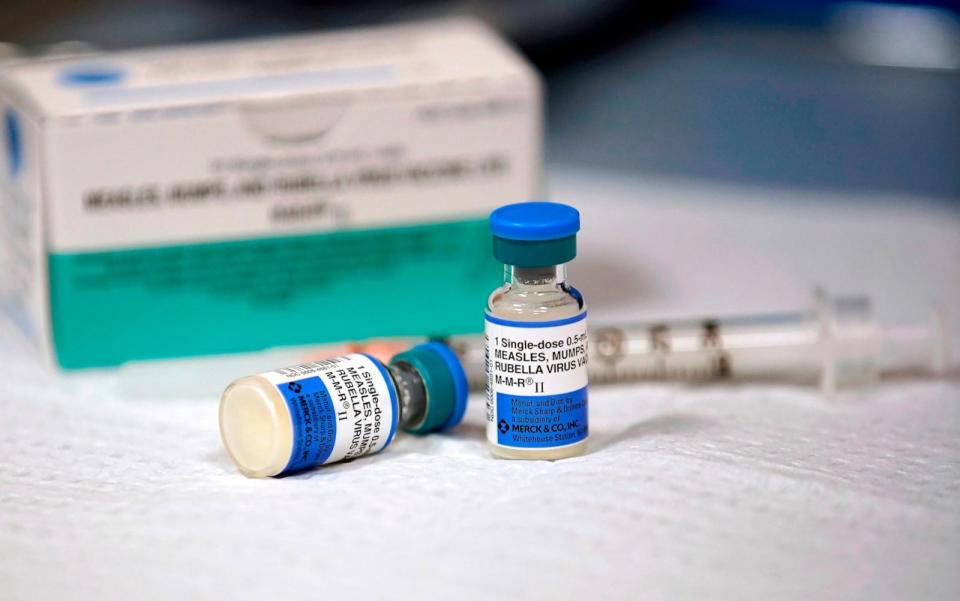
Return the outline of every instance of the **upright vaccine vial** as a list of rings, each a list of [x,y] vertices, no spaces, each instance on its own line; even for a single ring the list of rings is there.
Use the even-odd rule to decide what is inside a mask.
[[[379,452],[390,444],[398,428],[414,433],[423,434],[452,428],[461,421],[466,407],[467,381],[457,356],[445,345],[434,342],[419,345],[393,357],[387,366],[369,355],[358,353],[297,365],[239,379],[228,386],[221,398],[219,419],[222,440],[228,454],[241,472],[250,477],[276,476]]]
[[[571,206],[547,202],[529,202],[504,206],[494,211],[490,218],[494,256],[505,264],[504,284],[490,295],[486,309],[485,328],[487,375],[487,439],[492,453],[499,457],[517,459],[559,459],[579,455],[585,451],[588,437],[587,350],[586,306],[580,293],[566,283],[566,264],[576,256],[576,235],[580,227],[580,213]]]

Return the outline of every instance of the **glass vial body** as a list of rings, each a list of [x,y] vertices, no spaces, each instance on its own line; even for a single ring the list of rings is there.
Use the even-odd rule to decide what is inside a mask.
[[[355,353],[321,361],[310,362],[238,379],[227,387],[221,398],[219,417],[221,436],[226,451],[241,472],[250,477],[276,476],[376,453],[384,449],[391,443],[398,428],[418,435],[452,428],[461,421],[466,406],[467,388],[465,375],[454,353],[440,343],[426,343],[394,356],[387,366],[369,355]]]
[[[488,297],[485,319],[485,360],[487,370],[486,432],[489,449],[497,457],[515,459],[560,459],[583,454],[586,449],[588,433],[587,394],[587,345],[586,306],[580,293],[566,283],[566,263],[576,255],[575,235],[579,228],[579,213],[571,207],[554,203],[523,203],[504,207],[491,214],[491,227],[494,237],[494,255],[505,263],[504,283]]]
[[[226,451],[241,472],[248,477],[265,477],[286,474],[317,466],[355,458],[381,451],[389,445],[397,429],[401,412],[397,386],[385,365],[367,355],[352,354],[330,359],[293,366],[242,378],[230,384],[221,397],[219,416],[221,436]]]

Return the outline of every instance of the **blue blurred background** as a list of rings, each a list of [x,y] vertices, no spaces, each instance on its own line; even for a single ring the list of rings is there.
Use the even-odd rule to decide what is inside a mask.
[[[496,26],[522,48],[544,73],[548,84],[547,164],[606,168],[628,172],[846,192],[869,203],[872,192],[904,193],[957,205],[960,201],[960,25],[955,3],[916,4],[778,1],[677,2],[656,6],[618,0],[559,0],[535,3],[526,0],[313,2],[302,0],[227,0],[65,1],[7,0],[0,23],[0,39],[35,52],[73,50],[70,40],[109,49],[315,30],[457,14],[476,14]]]

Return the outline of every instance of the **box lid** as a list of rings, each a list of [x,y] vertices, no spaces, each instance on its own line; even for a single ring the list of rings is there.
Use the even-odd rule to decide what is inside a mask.
[[[530,66],[491,30],[477,20],[460,18],[393,26],[377,27],[309,35],[277,37],[250,41],[180,46],[16,62],[5,67],[2,76],[40,117],[58,117],[117,112],[164,107],[182,107],[233,102],[242,99],[267,99],[301,94],[340,93],[423,86],[517,76],[530,77]]]

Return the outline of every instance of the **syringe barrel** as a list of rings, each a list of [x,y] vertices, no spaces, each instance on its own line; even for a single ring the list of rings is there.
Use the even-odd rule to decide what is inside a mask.
[[[819,370],[819,356],[816,351],[817,329],[807,314],[788,314],[752,319],[734,319],[728,320],[706,319],[631,325],[625,328],[599,327],[592,332],[590,353],[591,377],[598,381],[653,380],[703,381],[740,378],[754,379],[770,377],[806,380],[817,377]]]
[[[655,381],[705,382],[723,380],[763,381],[817,384],[827,393],[843,388],[873,383],[881,373],[897,371],[939,373],[948,361],[943,344],[943,324],[933,318],[926,323],[883,328],[874,321],[869,300],[862,296],[834,297],[819,295],[815,306],[806,311],[715,319],[709,318],[625,324],[595,324],[588,332],[588,372],[591,383]],[[482,337],[455,337],[449,341],[462,359],[472,386],[481,386],[484,380],[484,347]]]

